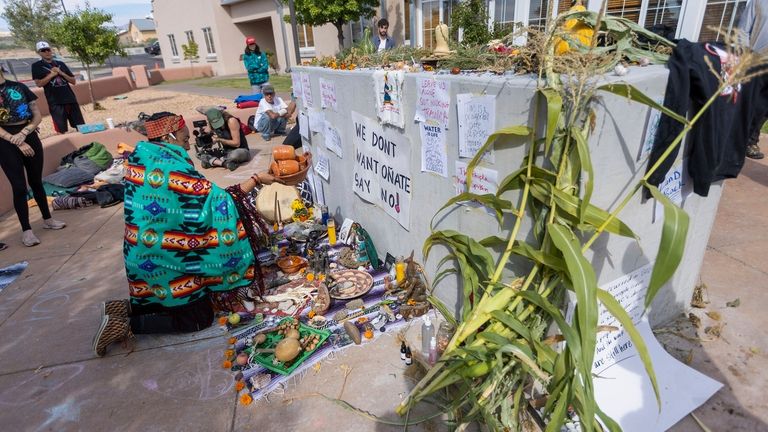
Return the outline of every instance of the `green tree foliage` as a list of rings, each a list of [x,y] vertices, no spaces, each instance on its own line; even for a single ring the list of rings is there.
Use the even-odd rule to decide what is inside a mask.
[[[44,40],[56,43],[51,30],[61,18],[62,13],[60,4],[58,0],[5,0],[5,6],[1,15],[8,24],[11,33],[16,44],[27,48],[34,49],[36,42]]]
[[[74,13],[65,15],[59,23],[53,26],[52,31],[56,41],[68,50],[70,54],[79,60],[87,71],[90,95],[95,109],[100,109],[99,104],[95,101],[91,81],[91,67],[103,64],[110,55],[118,54],[124,57],[125,53],[119,45],[119,39],[116,29],[106,26],[112,19],[112,15],[102,10],[92,8],[87,3],[85,9],[78,9]]]
[[[187,44],[182,44],[182,49],[184,60],[189,60],[191,64],[199,59],[199,46],[194,40],[190,40]]]
[[[462,43],[469,45],[483,45],[493,38],[488,26],[489,17],[485,0],[466,0],[455,5],[451,17],[451,36],[453,40],[458,40],[458,29],[463,28],[463,38]]]
[[[336,27],[339,44],[339,50],[343,49],[344,34],[343,33],[343,26],[350,21],[362,18],[370,18],[375,15],[376,10],[379,6],[379,0],[358,0],[354,1],[344,0],[294,0],[295,6],[296,19],[298,23],[313,26],[320,26],[328,23],[332,24]]]

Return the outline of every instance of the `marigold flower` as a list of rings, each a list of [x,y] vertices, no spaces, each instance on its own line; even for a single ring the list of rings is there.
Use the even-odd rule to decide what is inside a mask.
[[[230,345],[234,345],[237,341],[238,340],[234,337],[230,337],[228,340],[228,342]]]
[[[245,386],[245,383],[242,381],[237,381],[235,384],[235,388],[237,392],[241,391]]]
[[[227,324],[227,317],[225,316],[223,316],[218,318],[218,324],[221,326],[223,326]]]
[[[240,403],[243,405],[248,405],[252,403],[253,401],[253,399],[250,394],[246,393],[240,396]]]
[[[228,360],[227,360],[222,363],[222,367],[225,369],[231,369],[232,367],[232,362]]]
[[[231,357],[233,357],[235,353],[235,351],[231,349],[227,349],[226,351],[225,349],[225,354],[224,354],[226,359],[231,359]]]

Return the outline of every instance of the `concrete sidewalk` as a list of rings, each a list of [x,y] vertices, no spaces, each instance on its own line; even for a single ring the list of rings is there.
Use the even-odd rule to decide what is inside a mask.
[[[26,260],[30,267],[0,294],[0,422],[3,430],[36,431],[239,431],[248,430],[317,431],[395,431],[403,428],[377,424],[312,394],[317,391],[336,398],[343,389],[343,399],[371,413],[398,421],[392,410],[414,385],[399,357],[398,343],[392,333],[363,348],[350,348],[290,381],[288,387],[249,407],[238,405],[232,373],[220,367],[227,340],[217,327],[189,336],[140,336],[133,352],[113,345],[105,358],[95,358],[90,342],[100,320],[99,302],[128,296],[122,257],[123,219],[121,205],[105,209],[95,208],[57,212],[55,216],[70,224],[63,232],[42,230],[38,209],[32,208],[33,224],[43,244],[33,248],[22,247],[16,215],[11,211],[0,220],[0,240],[11,246],[0,254],[0,268]],[[691,366],[724,383],[725,387],[695,413],[712,431],[768,431],[768,403],[762,387],[768,382],[767,291],[768,262],[763,254],[768,253],[768,200],[764,199],[768,184],[768,161],[747,161],[742,177],[727,183],[700,277],[708,287],[709,306],[696,312],[704,323],[697,333],[709,342],[693,342],[677,334],[696,335],[686,319],[658,335],[671,353],[690,362]],[[205,175],[225,187],[267,167],[270,144],[251,134],[249,138],[256,157],[250,164],[235,171],[207,170]],[[690,416],[675,426],[674,431],[700,431]],[[704,334],[704,326],[714,326],[724,324],[720,338]],[[438,425],[429,423],[409,430],[444,430]],[[706,311],[720,313],[719,322],[704,315]],[[738,307],[725,307],[725,302],[741,299]],[[346,384],[343,373],[351,368]]]

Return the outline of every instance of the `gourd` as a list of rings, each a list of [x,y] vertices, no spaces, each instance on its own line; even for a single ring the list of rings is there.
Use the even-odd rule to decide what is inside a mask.
[[[296,358],[301,351],[301,347],[300,343],[298,339],[292,338],[285,338],[279,342],[275,348],[275,358],[281,362],[288,362]]]
[[[569,38],[574,40],[585,46],[589,46],[591,44],[594,32],[591,26],[575,18],[566,20],[562,27],[562,31],[569,33]],[[555,55],[561,55],[572,51],[568,41],[561,39],[563,38],[555,37]],[[579,1],[578,3],[571,8],[570,7],[569,12],[577,12],[586,11],[586,9]]]

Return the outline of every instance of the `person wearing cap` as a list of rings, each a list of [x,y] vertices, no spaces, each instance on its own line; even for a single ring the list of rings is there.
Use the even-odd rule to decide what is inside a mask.
[[[36,44],[36,51],[42,59],[32,64],[31,69],[32,77],[38,87],[43,88],[56,133],[66,133],[68,129],[68,123],[74,128],[85,123],[78,101],[70,85],[76,84],[76,79],[65,63],[54,59],[52,50],[48,42],[41,41]]]
[[[275,90],[271,85],[263,86],[263,98],[259,103],[256,114],[258,118],[256,122],[256,130],[261,133],[262,137],[268,142],[275,134],[285,134],[287,120],[292,116],[295,111],[295,102],[288,104],[281,98],[275,95]]]
[[[199,331],[213,324],[214,311],[233,312],[246,311],[241,300],[264,294],[265,286],[257,256],[260,247],[268,241],[268,226],[253,205],[251,195],[257,186],[280,182],[268,173],[257,173],[244,181],[224,189],[211,182],[196,170],[188,155],[190,132],[183,117],[169,112],[160,112],[149,117],[142,123],[148,140],[139,142],[126,161],[124,218],[125,224],[123,252],[130,299],[115,299],[101,303],[101,321],[92,342],[92,349],[98,357],[104,356],[109,346],[116,342],[133,340],[135,334],[179,333]]]
[[[225,167],[233,172],[241,163],[250,161],[250,152],[246,138],[239,119],[225,111],[215,107],[210,107],[205,112],[206,117],[209,124],[211,132],[215,135],[214,142],[218,142],[223,148],[225,153],[223,157],[214,157],[204,154],[200,156],[202,168],[221,167]]]
[[[247,72],[252,90],[254,94],[262,93],[262,87],[269,84],[269,63],[266,54],[262,52],[256,42],[255,38],[250,36],[246,38],[246,47],[242,59]]]
[[[56,230],[64,228],[67,224],[52,218],[42,180],[42,174],[44,165],[43,146],[37,133],[37,129],[42,117],[36,102],[37,96],[24,84],[4,79],[4,74],[0,72],[0,166],[4,172],[11,186],[14,206],[22,231],[22,243],[26,246],[34,246],[41,243],[32,230],[29,219],[29,212],[27,192],[27,184],[31,190],[42,215],[44,228]]]

